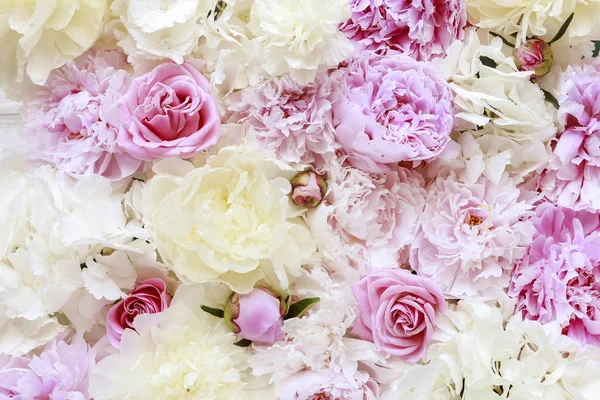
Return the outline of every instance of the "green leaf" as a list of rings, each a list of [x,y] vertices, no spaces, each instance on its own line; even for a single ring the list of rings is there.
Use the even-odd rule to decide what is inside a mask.
[[[480,56],[480,60],[482,64],[488,67],[492,68],[496,68],[498,65],[494,60],[486,56]]]
[[[205,306],[201,306],[201,309],[207,313],[219,318],[224,318],[224,311],[219,309],[209,307]]]
[[[289,310],[284,319],[289,319],[299,317],[311,306],[316,303],[320,301],[320,298],[317,297],[313,298],[307,298],[295,303],[290,306]]]
[[[246,339],[243,339],[239,341],[233,344],[240,347],[247,347],[251,345],[252,343],[251,341]]]
[[[489,34],[495,37],[499,37],[503,42],[506,45],[512,48],[515,48],[515,45],[509,41],[499,34],[490,31]]]
[[[549,92],[543,89],[541,89],[544,94],[545,98],[545,100],[549,102],[557,109],[559,109],[559,103],[557,99]]]
[[[574,17],[574,13],[572,13],[567,19],[562,26],[556,35],[548,44],[551,44],[559,40],[560,40],[567,30]]]

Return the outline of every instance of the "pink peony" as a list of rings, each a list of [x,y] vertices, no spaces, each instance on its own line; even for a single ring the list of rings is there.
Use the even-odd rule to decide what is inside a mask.
[[[548,168],[542,174],[539,184],[541,190],[550,200],[562,206],[578,210],[600,211],[600,197],[597,193],[600,189],[600,62],[592,65],[570,67],[566,74],[565,95],[561,99],[561,105],[558,113],[559,121],[564,124],[565,129],[558,139],[553,157]]]
[[[290,194],[292,200],[298,207],[313,208],[319,205],[322,201],[327,191],[328,186],[323,176],[320,175],[309,169],[304,171],[300,172],[290,180],[292,187]]]
[[[340,28],[355,45],[357,50],[370,50],[382,54],[397,52],[409,55],[420,60],[427,60],[445,55],[446,49],[456,40],[462,40],[464,36],[464,29],[467,24],[467,15],[465,0],[431,0],[409,1],[387,0],[350,0],[353,15]]]
[[[110,309],[107,315],[107,336],[111,344],[116,348],[120,348],[121,337],[126,328],[134,330],[133,323],[136,317],[141,314],[152,314],[161,312],[169,307],[171,300],[171,295],[168,293],[166,284],[162,279],[156,278],[151,278],[139,283],[127,296],[127,297],[121,300]]]
[[[413,274],[405,270],[397,269],[374,269],[370,274],[354,285],[352,289],[358,305],[357,320],[351,332],[365,340],[373,342],[381,349],[392,355],[398,356],[409,362],[418,362],[423,356],[432,338],[436,317],[446,312],[446,303],[440,290],[433,281]]]
[[[216,144],[220,136],[220,115],[215,102],[210,93],[209,82],[191,64],[185,63],[181,65],[169,62],[160,65],[149,73],[135,79],[128,91],[119,103],[122,125],[119,135],[119,144],[133,156],[141,160],[152,160],[173,157],[188,158]]]
[[[130,77],[124,69],[126,65],[122,56],[114,51],[91,51],[53,71],[36,101],[26,105],[25,118],[29,121],[26,125],[25,133],[39,156],[70,175],[77,176],[98,174],[112,180],[118,180],[134,173],[140,167],[141,162],[124,151],[116,142],[120,125],[117,102],[126,91],[130,82]]]
[[[516,310],[526,318],[545,323],[557,320],[563,327],[565,333],[584,344],[589,343],[600,346],[600,215],[581,211],[575,211],[546,203],[539,206],[534,220],[535,234],[526,256],[514,271],[511,281],[509,294],[517,298]]]
[[[430,160],[440,154],[450,140],[449,135],[453,128],[454,122],[452,96],[448,83],[439,78],[431,65],[418,62],[407,56],[380,56],[370,53],[362,53],[349,63],[345,70],[341,85],[342,94],[333,107],[333,120],[338,141],[348,156],[349,163],[368,172],[386,172],[390,170],[389,164],[395,164],[405,161],[413,161]]]
[[[342,372],[335,372],[332,370],[322,370],[318,371],[304,370],[296,373],[287,378],[275,383],[275,393],[278,400],[379,400],[381,391],[379,385],[374,381],[365,377],[360,376],[359,380],[349,378]]]
[[[258,344],[272,344],[276,341],[284,339],[285,335],[282,330],[284,309],[280,299],[268,290],[263,288],[254,288],[249,294],[234,294],[227,305],[225,312],[226,322],[232,326],[235,333],[240,337],[251,341]]]
[[[331,170],[330,191],[323,203],[309,216],[311,228],[326,258],[328,266],[334,270],[351,267],[365,273],[374,265],[381,267],[398,267],[400,263],[400,252],[412,242],[418,228],[418,221],[424,209],[426,193],[422,177],[416,172],[403,168],[385,174],[371,175],[353,168],[343,168],[339,171]]]
[[[29,357],[16,357],[0,356],[0,398],[4,399],[27,400],[39,399],[68,400],[85,400],[90,399],[88,388],[89,374],[95,363],[95,354],[88,346],[81,336],[74,336],[68,344],[58,338],[46,345],[39,355],[33,355]]]
[[[542,40],[538,39],[531,39],[516,48],[514,52],[514,57],[516,65],[521,71],[534,71],[532,78],[539,78],[548,74],[553,66],[553,54],[551,46]]]
[[[441,288],[445,295],[455,298],[474,297],[491,297],[508,286],[511,272],[516,264],[525,254],[534,232],[530,218],[533,212],[531,202],[520,199],[521,192],[509,179],[497,185],[484,178],[471,186],[459,182],[452,176],[445,179],[437,178],[430,187],[428,200],[423,215],[420,228],[412,245],[410,259],[411,266],[421,275],[433,279]]]
[[[324,160],[334,155],[338,146],[334,139],[334,129],[332,123],[332,102],[339,91],[335,91],[335,80],[326,74],[319,74],[313,82],[307,85],[301,85],[288,76],[273,79],[245,89],[229,96],[227,100],[229,110],[233,112],[228,121],[242,123],[246,131],[255,136],[262,149],[274,153],[285,162],[313,164],[319,170]]]

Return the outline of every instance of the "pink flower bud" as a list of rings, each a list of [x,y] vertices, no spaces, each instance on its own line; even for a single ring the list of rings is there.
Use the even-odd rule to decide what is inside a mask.
[[[553,64],[553,55],[551,46],[543,40],[537,39],[530,39],[515,49],[514,54],[515,62],[520,71],[534,71],[533,78],[539,78],[549,73]]]
[[[291,181],[292,187],[291,198],[294,203],[300,207],[313,208],[319,205],[325,196],[327,189],[327,184],[323,177],[310,170],[306,170],[297,174]]]
[[[107,335],[110,343],[116,348],[120,348],[121,337],[125,329],[134,329],[133,323],[136,316],[142,314],[152,314],[161,312],[169,307],[171,300],[171,296],[167,291],[167,286],[165,282],[158,278],[151,278],[140,283],[127,296],[112,307],[107,314]]]
[[[285,335],[282,330],[284,308],[280,299],[266,288],[256,288],[248,294],[234,294],[225,308],[225,321],[240,338],[246,339],[258,344],[272,344],[276,341],[284,339]]]

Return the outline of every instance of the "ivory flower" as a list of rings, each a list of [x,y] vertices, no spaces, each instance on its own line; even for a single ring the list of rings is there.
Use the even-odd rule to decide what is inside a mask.
[[[307,84],[313,80],[320,66],[335,67],[352,53],[353,46],[343,33],[338,31],[338,25],[350,17],[350,6],[347,0],[308,0],[301,2],[294,0],[255,0],[252,6],[249,27],[256,39],[259,51],[258,57],[264,69],[272,76],[289,75],[301,84]]]
[[[265,278],[281,289],[288,287],[291,277],[300,275],[302,263],[307,262],[315,250],[314,239],[300,217],[301,213],[291,202],[289,195],[291,188],[289,180],[296,172],[288,166],[259,152],[243,148],[229,147],[223,149],[215,156],[209,158],[205,166],[197,169],[188,164],[188,172],[181,176],[160,173],[150,180],[143,192],[144,222],[151,233],[161,255],[184,282],[206,282],[212,280],[220,280],[239,293],[249,293],[258,280]]]
[[[244,348],[233,345],[237,340],[236,336],[226,328],[224,322],[200,310],[200,305],[192,300],[194,293],[178,291],[170,308],[163,313],[139,315],[134,322],[135,331],[130,329],[125,331],[121,340],[121,352],[109,356],[100,361],[93,370],[90,380],[90,393],[95,400],[191,400],[195,399],[216,400],[244,400],[248,398],[244,392],[244,370],[248,367]]]
[[[94,44],[100,30],[106,8],[106,0],[35,0],[23,1],[7,0],[0,5],[0,40],[2,44],[0,51],[0,59],[3,60],[0,72],[0,88],[15,95],[19,90],[19,85],[30,81],[37,85],[43,85],[52,70],[79,56]]]

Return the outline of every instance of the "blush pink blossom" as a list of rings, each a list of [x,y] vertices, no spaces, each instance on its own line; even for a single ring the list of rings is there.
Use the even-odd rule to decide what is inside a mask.
[[[578,210],[600,211],[600,197],[597,193],[600,189],[600,61],[592,65],[576,66],[570,67],[566,73],[565,94],[560,100],[560,108],[558,112],[558,118],[565,128],[563,133],[559,135],[550,165],[542,174],[539,183],[539,187],[550,200],[562,206]]]
[[[301,85],[288,76],[262,82],[230,95],[227,99],[228,108],[232,113],[228,121],[241,123],[247,132],[255,136],[262,149],[274,153],[285,162],[313,164],[318,170],[326,160],[334,155],[338,146],[334,139],[334,129],[332,123],[332,102],[340,91],[336,89],[335,78],[323,73],[318,75],[311,84]]]
[[[365,340],[373,342],[381,349],[392,355],[398,356],[409,362],[417,362],[422,358],[432,338],[436,317],[446,312],[446,303],[440,290],[434,282],[427,278],[417,276],[405,270],[397,269],[379,269],[372,272],[352,287],[354,295],[358,304],[357,320],[351,332]]]
[[[381,54],[397,52],[409,55],[420,60],[427,60],[445,55],[446,50],[454,41],[464,39],[464,29],[467,24],[467,13],[465,0],[432,0],[410,1],[388,0],[350,0],[353,15],[340,28],[355,45],[358,50],[370,50]]]
[[[381,392],[379,385],[365,374],[359,373],[356,374],[358,379],[349,378],[342,372],[336,372],[332,370],[323,370],[317,371],[303,370],[275,383],[275,393],[278,400],[379,400]]]
[[[519,264],[512,275],[509,294],[517,298],[516,311],[521,313],[524,317],[544,323],[559,321],[565,333],[584,344],[589,343],[600,346],[600,215],[558,207],[547,202],[538,206],[534,224],[536,231],[526,256]]]
[[[325,261],[330,269],[340,271],[351,268],[365,274],[375,265],[382,268],[397,267],[404,261],[401,254],[412,242],[418,229],[418,223],[426,203],[426,195],[423,178],[417,172],[404,168],[399,168],[385,174],[369,174],[351,167],[344,167],[339,170],[330,170],[330,190],[324,201],[309,217],[311,229],[325,256]]]
[[[157,159],[173,157],[188,158],[216,144],[220,136],[220,114],[211,93],[208,81],[191,64],[185,63],[181,65],[170,62],[158,66],[151,72],[135,79],[127,92],[119,102],[120,115],[122,124],[119,134],[119,144],[135,158],[149,161]]]
[[[169,307],[171,300],[171,296],[168,292],[166,283],[161,279],[157,278],[151,278],[139,283],[127,296],[127,297],[121,300],[110,309],[107,315],[107,336],[111,344],[116,348],[120,348],[121,337],[126,329],[130,329],[135,330],[133,323],[136,317],[141,314],[152,314],[161,312]]]
[[[59,169],[73,176],[100,175],[112,180],[118,180],[134,173],[141,166],[141,161],[133,157],[117,144],[117,140],[120,123],[117,103],[127,90],[131,79],[125,70],[126,64],[122,55],[114,51],[96,51],[92,50],[51,73],[37,100],[25,104],[24,115],[26,122],[25,134],[39,157],[51,163]]]
[[[37,355],[17,357],[0,356],[0,398],[4,399],[25,400],[49,399],[56,400],[86,400],[91,399],[88,390],[89,375],[95,364],[95,352],[89,348],[82,336],[74,336],[68,343],[58,338],[47,344],[43,350]]]
[[[226,312],[226,319],[233,327],[238,336],[258,344],[271,344],[286,337],[282,330],[283,322],[283,306],[279,298],[268,290],[263,288],[254,288],[249,294],[234,294],[227,307]]]
[[[534,228],[530,219],[533,215],[532,202],[529,198],[522,198],[521,190],[515,186],[512,180],[506,180],[496,184],[484,178],[471,185],[461,183],[453,176],[445,178],[439,176],[429,188],[427,204],[422,215],[420,227],[411,246],[410,264],[420,275],[433,279],[447,296],[453,298],[477,297],[482,298],[493,298],[508,286],[511,272],[516,264],[525,254],[534,232]]]
[[[402,162],[417,162],[431,160],[442,152],[450,140],[449,136],[454,126],[452,95],[448,84],[438,76],[432,66],[402,55],[380,56],[368,52],[357,55],[346,67],[340,84],[342,93],[333,105],[333,121],[336,131],[336,138],[348,156],[348,161],[354,166],[369,172],[386,172],[391,170],[390,165]]]

